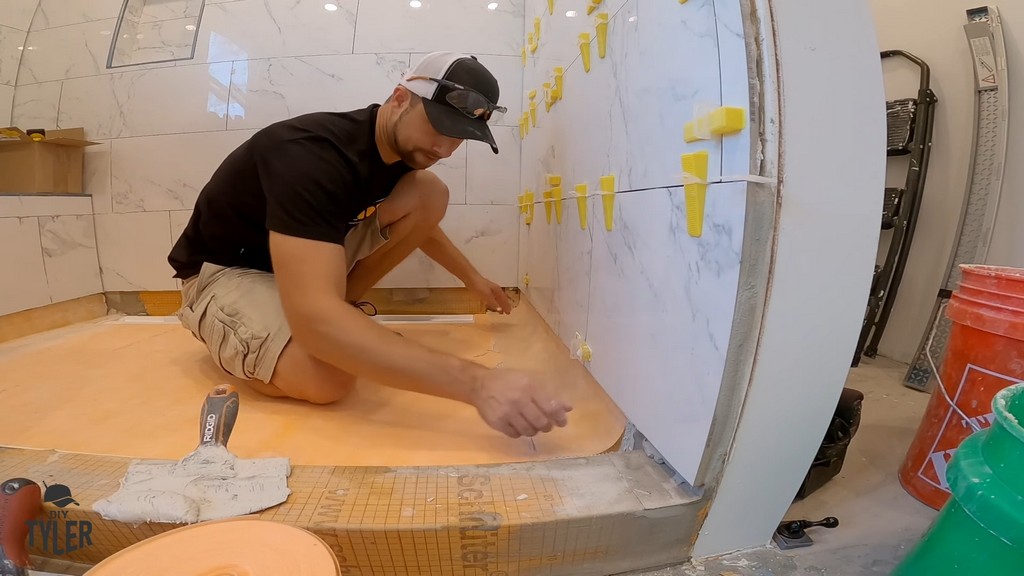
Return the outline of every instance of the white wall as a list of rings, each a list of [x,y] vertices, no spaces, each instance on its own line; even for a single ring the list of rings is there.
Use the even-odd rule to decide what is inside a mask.
[[[924,334],[937,292],[941,285],[953,243],[965,191],[970,160],[974,115],[974,73],[969,49],[963,29],[967,10],[985,4],[967,0],[905,0],[900,2],[870,0],[878,35],[879,50],[900,49],[913,53],[930,65],[933,88],[939,101],[936,108],[932,156],[918,222],[907,266],[889,322],[879,347],[880,354],[902,361],[910,361]],[[1012,2],[996,3],[1002,15],[1009,71],[1010,117],[1007,162],[1000,205],[988,260],[990,264],[1024,266],[1024,163],[1014,160],[1024,155],[1024,62],[1019,39],[1024,37],[1024,5]],[[916,96],[917,67],[899,57],[883,62],[887,99]],[[889,185],[902,185],[906,161],[892,160]]]
[[[75,0],[72,10],[67,0],[42,0],[26,41],[35,48],[22,60],[14,96],[13,117],[18,125],[29,127],[85,127],[87,137],[103,144],[88,149],[86,164],[96,217],[96,233],[105,291],[174,290],[178,285],[165,258],[188,218],[199,191],[222,158],[256,130],[272,122],[310,111],[358,108],[385,100],[410,62],[424,52],[443,50],[473,51],[495,73],[510,111],[509,125],[494,128],[502,154],[495,157],[484,143],[468,142],[451,157],[434,168],[451,189],[451,206],[442,226],[484,274],[501,285],[515,286],[518,275],[518,248],[515,197],[519,188],[519,146],[517,118],[520,109],[522,70],[519,55],[523,25],[523,0],[499,0],[497,10],[488,10],[485,2],[466,0],[423,3],[420,9],[411,8],[407,0],[336,0],[337,11],[326,11],[325,3],[284,0],[207,0],[194,59],[107,70],[109,43],[123,0]],[[382,280],[382,286],[459,286],[458,280],[418,253]],[[456,21],[464,28],[457,34],[450,25]]]
[[[781,183],[775,254],[757,356],[733,445],[716,495],[695,544],[694,556],[701,557],[766,544],[788,508],[819,445],[849,371],[850,352],[857,341],[873,267],[883,189],[886,137],[882,77],[868,2],[818,3],[801,0],[771,0],[774,21],[765,12],[768,0],[757,1],[761,22],[774,22],[781,97]]]

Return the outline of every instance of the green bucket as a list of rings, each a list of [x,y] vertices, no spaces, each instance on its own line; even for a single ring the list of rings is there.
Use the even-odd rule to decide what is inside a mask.
[[[952,495],[922,539],[897,567],[891,576],[995,576],[1024,574],[1024,383],[1018,383],[997,393],[993,401],[994,421],[989,428],[976,432],[962,442],[947,469],[947,479]]]

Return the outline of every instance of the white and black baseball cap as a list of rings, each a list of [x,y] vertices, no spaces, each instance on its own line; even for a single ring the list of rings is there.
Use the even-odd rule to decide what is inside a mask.
[[[499,150],[487,122],[493,122],[506,112],[506,107],[498,106],[499,88],[497,80],[474,56],[455,52],[435,52],[426,55],[402,77],[400,84],[423,99],[424,108],[431,125],[440,133],[453,138],[477,140],[489,144],[496,155]]]

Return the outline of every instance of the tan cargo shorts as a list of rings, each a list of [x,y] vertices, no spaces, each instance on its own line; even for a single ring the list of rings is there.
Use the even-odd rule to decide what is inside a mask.
[[[278,358],[291,337],[291,330],[287,323],[273,274],[248,268],[228,267],[204,263],[199,274],[184,281],[182,285],[182,306],[176,314],[182,323],[197,339],[205,344],[213,360],[221,369],[237,378],[269,382],[274,372]],[[371,254],[389,240],[387,229],[381,229],[375,212],[349,231],[345,243],[348,272],[360,260]]]

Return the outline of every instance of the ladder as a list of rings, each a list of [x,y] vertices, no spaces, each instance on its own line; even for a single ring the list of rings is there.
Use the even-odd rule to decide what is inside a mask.
[[[904,50],[881,51],[881,58],[902,57],[920,67],[920,84],[916,98],[897,99],[886,103],[887,123],[887,157],[909,156],[909,165],[904,186],[899,188],[886,187],[880,226],[882,231],[891,230],[892,234],[883,263],[875,266],[866,311],[852,364],[858,366],[862,355],[873,358],[877,355],[878,347],[891,313],[906,265],[919,213],[931,150],[935,105],[938,101],[930,86],[930,68],[923,60]]]

